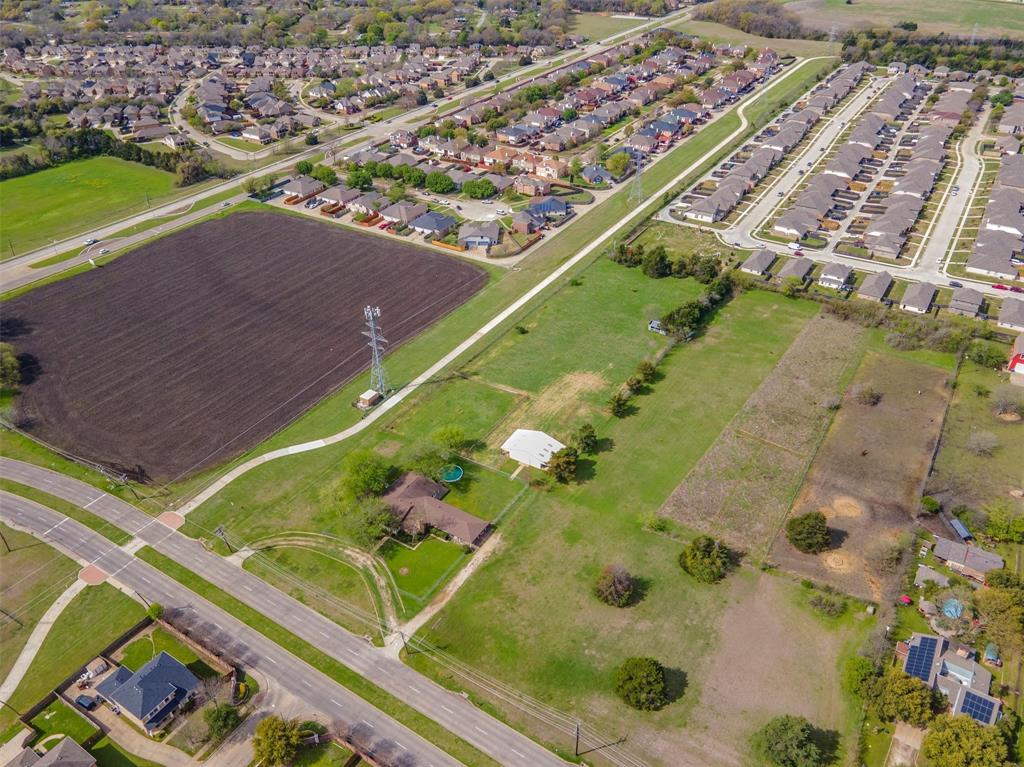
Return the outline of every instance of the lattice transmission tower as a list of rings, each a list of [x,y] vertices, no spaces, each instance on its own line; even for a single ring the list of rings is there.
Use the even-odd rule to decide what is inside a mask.
[[[383,397],[387,397],[391,390],[386,374],[383,363],[384,348],[388,342],[381,333],[378,321],[381,316],[381,311],[379,307],[365,306],[364,311],[367,328],[363,333],[369,340],[367,344],[371,349],[371,388]]]
[[[631,184],[628,199],[630,207],[634,209],[645,201],[644,188],[643,189],[641,162],[636,157],[632,157],[631,161],[634,167],[634,178]]]

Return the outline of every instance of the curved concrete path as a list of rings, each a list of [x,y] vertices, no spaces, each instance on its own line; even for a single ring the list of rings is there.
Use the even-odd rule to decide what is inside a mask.
[[[318,449],[344,441],[365,430],[433,378],[501,324],[583,260],[600,248],[619,232],[632,224],[631,215],[609,227],[603,234],[566,261],[417,377],[374,409],[367,417],[338,433],[319,439],[267,452],[238,465],[212,483],[199,493],[176,509],[180,514],[188,514],[238,478],[261,465],[277,459]],[[673,189],[680,181],[695,172],[708,160],[734,141],[746,131],[750,124],[746,114],[747,107],[756,104],[791,75],[811,62],[835,58],[831,56],[807,58],[764,88],[749,95],[736,110],[741,120],[739,127],[659,189],[648,195],[647,202],[657,199]]]
[[[76,579],[74,583],[63,592],[50,606],[33,629],[27,641],[6,678],[0,686],[0,701],[8,702],[23,679],[55,621],[72,600],[85,589],[88,584],[80,579]]]

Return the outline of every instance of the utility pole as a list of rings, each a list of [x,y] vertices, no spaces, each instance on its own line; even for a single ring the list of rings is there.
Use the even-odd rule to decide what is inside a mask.
[[[235,551],[229,542],[227,536],[226,532],[223,527],[224,526],[219,525],[215,528],[214,532],[222,541],[231,553]]]
[[[575,746],[574,755],[578,757],[580,754],[580,723],[577,721],[575,729]]]

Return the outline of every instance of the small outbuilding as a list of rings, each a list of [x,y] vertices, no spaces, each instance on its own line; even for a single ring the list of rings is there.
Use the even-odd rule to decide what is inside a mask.
[[[552,455],[565,447],[565,445],[549,435],[541,431],[522,429],[516,429],[513,433],[501,446],[502,453],[519,462],[540,469],[546,469]]]

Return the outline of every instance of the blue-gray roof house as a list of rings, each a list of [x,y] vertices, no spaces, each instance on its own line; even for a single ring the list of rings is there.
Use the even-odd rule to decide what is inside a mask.
[[[565,217],[568,213],[568,205],[562,200],[552,196],[547,196],[537,201],[530,203],[527,210],[532,213],[542,215],[546,217]]]
[[[136,672],[122,666],[96,686],[96,693],[111,706],[115,706],[149,734],[160,730],[169,721],[180,706],[194,696],[201,684],[186,666],[165,652],[161,652]]]
[[[435,238],[439,238],[443,237],[455,227],[457,222],[454,218],[434,211],[429,211],[411,221],[410,225],[413,229],[421,234]]]
[[[581,174],[588,183],[595,184],[609,183],[613,176],[604,168],[596,164],[584,167]]]

